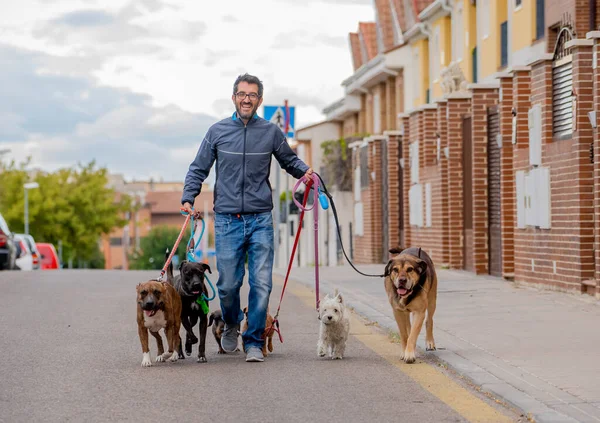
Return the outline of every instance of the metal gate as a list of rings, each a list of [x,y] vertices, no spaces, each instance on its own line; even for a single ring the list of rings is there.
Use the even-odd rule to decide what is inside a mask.
[[[497,106],[488,108],[488,204],[489,234],[488,238],[489,244],[489,274],[496,276],[502,276],[502,248],[501,225],[501,153],[500,146],[501,140],[499,132],[499,116]]]
[[[462,129],[463,141],[463,205],[464,229],[463,248],[464,270],[474,271],[473,252],[473,214],[472,171],[472,135],[471,124],[472,118],[469,116],[463,118],[463,125]]]
[[[387,138],[382,140],[381,144],[382,152],[381,150],[382,186],[382,243],[383,241],[382,250],[382,263],[385,263],[389,260],[388,253],[390,247],[389,226],[388,218],[389,214],[388,205],[388,189],[389,185],[388,176],[388,151]]]

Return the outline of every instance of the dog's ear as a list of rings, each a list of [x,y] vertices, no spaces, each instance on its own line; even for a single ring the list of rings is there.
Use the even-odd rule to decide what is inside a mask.
[[[181,270],[183,266],[186,262],[185,260],[181,262],[178,269],[181,271]]]
[[[417,259],[415,267],[419,274],[422,274],[426,272],[427,268],[427,263],[423,260]]]
[[[404,250],[400,247],[395,247],[390,249],[389,248],[389,253],[396,255],[401,253]]]
[[[337,293],[336,297],[335,298],[339,303],[343,303],[343,298],[341,294],[342,293]]]
[[[212,273],[211,269],[209,265],[205,263],[200,263],[200,265],[203,270],[204,271],[208,270],[208,271],[211,275]]]
[[[247,305],[246,307],[243,308],[243,312],[246,316],[247,315],[248,309]]]
[[[391,274],[391,270],[393,266],[394,262],[393,260],[390,260],[386,266],[385,268],[384,275],[386,277],[390,275]]]

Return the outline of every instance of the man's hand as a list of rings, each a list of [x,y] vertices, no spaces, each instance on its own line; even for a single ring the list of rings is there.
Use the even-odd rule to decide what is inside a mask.
[[[304,183],[306,184],[310,181],[312,180],[313,169],[311,168],[309,168],[305,174],[303,178],[304,178]]]
[[[193,215],[192,205],[188,202],[187,202],[183,204],[182,209],[184,211],[191,215],[192,213]]]

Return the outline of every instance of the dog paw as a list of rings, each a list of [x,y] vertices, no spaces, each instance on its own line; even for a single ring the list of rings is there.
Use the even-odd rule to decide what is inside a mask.
[[[164,352],[162,355],[157,357],[157,361],[159,361],[159,358],[161,358],[160,361],[163,362],[172,357],[173,353],[171,352]]]
[[[416,361],[415,352],[413,351],[405,351],[403,360],[404,358],[405,363],[410,364],[414,363]]]
[[[162,355],[158,355],[155,360],[157,362],[164,362],[165,360],[163,356]]]
[[[183,353],[179,353],[179,351],[177,354],[179,359],[185,359],[185,355]]]
[[[432,339],[432,341],[427,341],[426,344],[426,351],[435,351],[436,349],[435,343]]]
[[[143,367],[148,367],[152,366],[152,364],[149,353],[143,353],[143,357],[141,365]]]
[[[218,354],[225,354],[227,353],[223,350],[221,348],[218,352]]]
[[[206,357],[198,357],[197,362],[200,363],[206,363],[207,361]]]
[[[186,344],[190,343],[188,344],[192,345],[195,344],[199,342],[198,338],[194,335],[190,336],[186,336]]]
[[[192,344],[186,342],[185,348],[185,352],[187,356],[190,356],[192,352]]]
[[[174,362],[178,361],[179,357],[179,354],[177,353],[173,353],[175,354],[172,354],[170,358],[169,357],[168,361],[173,362]]]
[[[334,360],[340,360],[344,358],[340,355],[335,355],[331,358]]]

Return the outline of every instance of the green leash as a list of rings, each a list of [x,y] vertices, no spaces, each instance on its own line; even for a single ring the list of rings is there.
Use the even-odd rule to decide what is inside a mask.
[[[208,302],[204,299],[203,294],[196,299],[196,303],[200,305],[205,315],[209,313],[209,307]]]

